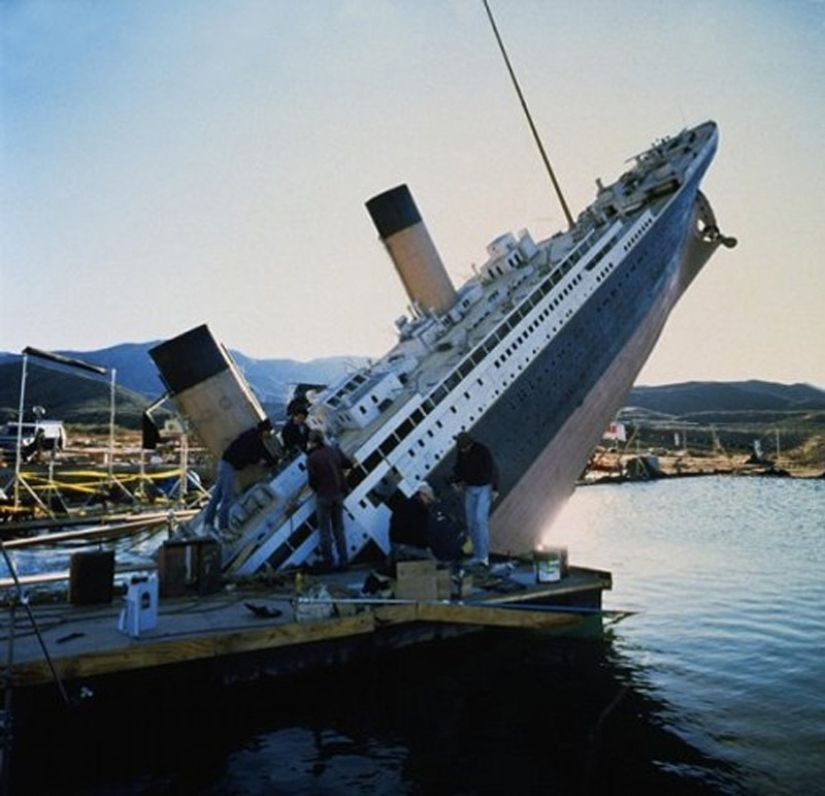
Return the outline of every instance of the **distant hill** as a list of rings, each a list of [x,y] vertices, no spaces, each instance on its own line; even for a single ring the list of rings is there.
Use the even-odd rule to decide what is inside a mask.
[[[825,417],[825,391],[804,384],[786,385],[754,380],[743,382],[695,382],[651,387],[639,386],[632,389],[622,411],[622,417],[638,422],[715,424],[774,423],[801,418],[817,424]],[[30,356],[27,376],[26,409],[42,404],[50,417],[70,423],[109,423],[110,376],[93,376],[77,369],[69,369]],[[335,357],[303,362],[285,359],[253,359],[233,350],[232,355],[266,411],[274,417],[280,417],[293,386],[299,383],[328,384],[368,362],[362,357]],[[158,342],[130,343],[90,352],[61,351],[62,355],[116,371],[118,424],[138,428],[143,408],[163,394],[164,388],[148,351]],[[0,422],[15,418],[19,402],[21,358],[18,354],[0,353]]]
[[[90,352],[60,351],[60,355],[105,368],[108,375],[99,376],[74,368],[69,368],[35,357],[28,358],[25,401],[27,412],[33,405],[42,405],[50,417],[70,423],[108,423],[109,413],[111,370],[115,368],[116,402],[118,423],[127,427],[138,428],[143,408],[164,394],[165,390],[149,352],[159,341],[138,344],[130,343]],[[365,358],[332,357],[303,362],[285,359],[258,360],[233,351],[232,357],[247,380],[267,413],[276,416],[281,414],[293,386],[300,383],[327,384],[368,362]],[[0,356],[0,421],[5,422],[17,416],[20,395],[21,355],[2,352]]]
[[[723,450],[729,454],[751,451],[757,442],[765,449],[776,452],[780,445],[785,454],[792,452],[797,464],[822,467],[825,462],[825,391],[803,384],[785,385],[755,380],[729,383],[695,382],[654,387],[634,387],[619,414],[619,419],[630,427],[633,445],[640,448],[661,449],[689,447],[693,453]]]
[[[723,383],[711,382],[693,382],[653,387],[638,386],[632,389],[624,405],[629,409],[640,408],[671,416],[685,416],[708,412],[781,411],[825,410],[825,392],[809,385],[801,384],[788,385],[752,380],[753,381]]]

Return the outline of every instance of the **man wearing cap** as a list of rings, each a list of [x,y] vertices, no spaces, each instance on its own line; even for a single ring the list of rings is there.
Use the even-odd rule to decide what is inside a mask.
[[[464,491],[464,505],[467,530],[473,545],[473,557],[470,563],[489,566],[489,515],[494,493],[498,491],[498,472],[494,458],[488,448],[476,440],[468,432],[461,432],[456,436],[457,456],[452,475],[452,483]]]
[[[348,566],[348,558],[343,519],[343,505],[348,489],[345,477],[345,470],[353,468],[353,462],[336,446],[326,444],[323,433],[316,429],[309,432],[308,443],[307,470],[309,487],[316,493],[316,515],[320,539],[321,552],[324,565],[327,569],[347,570]],[[333,539],[338,557],[338,564],[336,568],[332,555]]]
[[[218,530],[227,530],[229,526],[229,512],[231,507],[236,473],[251,465],[264,461],[273,466],[277,464],[277,459],[267,447],[266,442],[273,434],[273,428],[270,420],[266,418],[253,427],[240,434],[225,450],[218,464],[216,481],[204,517],[204,527],[212,529],[216,512],[218,512]]]

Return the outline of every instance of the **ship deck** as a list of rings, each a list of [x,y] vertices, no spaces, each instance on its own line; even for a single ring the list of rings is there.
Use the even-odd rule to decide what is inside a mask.
[[[279,573],[267,583],[228,583],[208,595],[189,592],[179,597],[158,599],[142,617],[148,629],[133,626],[133,636],[124,629],[121,614],[128,599],[124,597],[102,605],[73,605],[68,602],[15,606],[13,639],[9,637],[12,613],[7,606],[0,618],[0,630],[6,647],[13,640],[12,682],[16,690],[53,683],[56,673],[68,692],[108,675],[180,673],[189,664],[205,664],[212,675],[224,683],[326,667],[365,655],[497,627],[569,631],[602,618],[601,594],[612,586],[610,573],[572,566],[559,581],[538,583],[531,563],[523,561],[502,565],[463,584],[463,593],[442,599],[380,597],[363,594],[364,581],[374,570],[362,565],[344,573],[314,576]],[[34,631],[28,609],[38,628]]]

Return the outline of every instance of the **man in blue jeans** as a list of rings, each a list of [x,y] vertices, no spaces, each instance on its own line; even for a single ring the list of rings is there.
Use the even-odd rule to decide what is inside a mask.
[[[343,519],[343,505],[348,489],[345,477],[345,470],[353,468],[353,463],[341,450],[337,445],[326,445],[322,431],[314,429],[309,433],[307,448],[307,466],[308,482],[316,497],[316,513],[323,564],[326,569],[344,571],[348,568],[348,558]],[[333,538],[339,562],[336,567],[332,554]]]
[[[266,442],[273,434],[273,428],[270,420],[266,418],[258,423],[256,427],[251,428],[239,435],[225,450],[218,464],[216,481],[204,517],[204,527],[212,531],[216,512],[218,516],[218,530],[229,530],[229,512],[233,501],[234,485],[236,473],[248,466],[263,461],[273,466],[279,461],[267,447]]]
[[[489,567],[489,514],[494,495],[498,490],[498,473],[496,464],[492,454],[487,447],[477,441],[468,432],[461,432],[456,436],[457,456],[453,471],[452,483],[464,491],[464,505],[467,530],[473,546],[473,555],[468,564]]]

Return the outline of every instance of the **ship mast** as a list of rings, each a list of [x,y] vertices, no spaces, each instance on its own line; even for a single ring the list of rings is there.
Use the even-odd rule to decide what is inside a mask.
[[[522,92],[499,33],[487,0],[483,0],[486,11],[497,41],[527,120],[545,166],[570,228],[574,225],[574,221],[556,178],[533,121]]]

